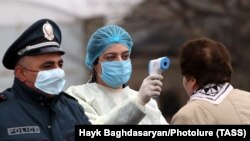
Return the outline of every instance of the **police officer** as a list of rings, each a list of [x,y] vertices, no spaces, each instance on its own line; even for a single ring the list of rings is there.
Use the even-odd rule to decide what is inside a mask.
[[[49,19],[41,19],[29,27],[7,50],[3,58],[3,64],[7,69],[14,70],[15,77],[13,86],[11,88],[7,89],[0,94],[0,140],[3,141],[17,140],[24,141],[55,141],[74,140],[74,125],[79,124],[90,124],[89,120],[85,114],[84,109],[80,106],[76,100],[62,91],[65,83],[64,72],[62,69],[63,61],[61,57],[64,53],[64,52],[60,46],[61,42],[61,32],[56,23]]]

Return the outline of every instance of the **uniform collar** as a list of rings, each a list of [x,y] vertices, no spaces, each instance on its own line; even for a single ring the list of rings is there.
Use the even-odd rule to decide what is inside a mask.
[[[58,96],[54,96],[54,98],[52,99],[47,99],[45,94],[39,92],[32,89],[31,89],[24,84],[19,80],[16,77],[14,80],[13,89],[16,96],[17,97],[23,100],[28,102],[29,103],[38,104],[42,106],[48,106],[55,102],[60,97],[64,93],[60,93]]]

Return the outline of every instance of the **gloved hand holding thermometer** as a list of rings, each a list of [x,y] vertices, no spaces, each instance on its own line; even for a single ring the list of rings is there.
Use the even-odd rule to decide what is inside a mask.
[[[156,97],[160,95],[162,84],[161,80],[163,79],[161,73],[169,68],[170,61],[169,60],[167,57],[162,57],[157,59],[149,61],[148,71],[149,69],[149,76],[144,79],[139,91],[138,95],[138,99],[141,104],[144,105],[149,102],[149,101],[152,97]]]

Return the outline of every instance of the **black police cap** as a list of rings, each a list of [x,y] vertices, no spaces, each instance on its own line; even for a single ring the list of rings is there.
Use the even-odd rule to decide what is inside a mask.
[[[24,56],[32,56],[42,54],[50,53],[54,53],[58,52],[59,53],[64,54],[60,46],[61,42],[61,32],[57,24],[53,21],[49,19],[42,19],[40,20],[39,20],[33,24],[21,34],[17,40],[9,47],[4,56],[2,62],[4,66],[8,69],[14,69],[18,60],[22,58]]]

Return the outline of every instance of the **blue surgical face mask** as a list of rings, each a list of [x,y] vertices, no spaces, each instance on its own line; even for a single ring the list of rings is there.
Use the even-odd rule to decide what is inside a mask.
[[[118,88],[124,84],[126,84],[130,78],[132,71],[132,67],[130,59],[125,61],[111,61],[101,62],[102,72],[101,79],[109,86],[113,88]]]
[[[41,71],[39,71],[34,85],[35,85],[35,87],[44,92],[48,94],[55,95],[59,94],[62,91],[65,84],[65,74],[63,70],[59,68],[54,69]]]

